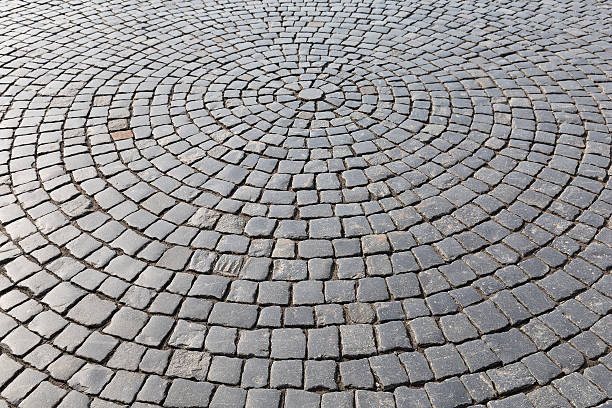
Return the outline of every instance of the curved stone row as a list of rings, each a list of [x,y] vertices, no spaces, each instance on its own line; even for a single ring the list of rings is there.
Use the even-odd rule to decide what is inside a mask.
[[[1,207],[0,328],[0,397],[18,406],[318,406],[397,407],[412,406],[592,406],[603,403],[610,394],[610,215],[610,99],[605,14],[599,3],[523,3],[484,5],[413,2],[322,3],[264,2],[153,4],[146,11],[136,3],[47,3],[48,8],[16,1],[0,39],[8,51],[0,62],[5,78],[0,84]],[[562,20],[571,14],[575,28],[567,29]]]

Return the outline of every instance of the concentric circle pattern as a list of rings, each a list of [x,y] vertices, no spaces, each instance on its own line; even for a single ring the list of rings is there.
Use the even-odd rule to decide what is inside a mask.
[[[612,277],[612,186],[610,176],[612,101],[612,7],[604,1],[487,1],[375,0],[265,1],[3,0],[0,15],[0,407],[361,407],[605,407],[612,393]]]

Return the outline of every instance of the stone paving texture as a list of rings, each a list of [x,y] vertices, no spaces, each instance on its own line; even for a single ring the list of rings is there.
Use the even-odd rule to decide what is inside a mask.
[[[433,407],[605,407],[612,395],[612,229],[611,128],[612,114],[612,8],[604,1],[539,1],[325,0],[315,1],[3,0],[0,11],[0,407],[318,407],[322,408]]]

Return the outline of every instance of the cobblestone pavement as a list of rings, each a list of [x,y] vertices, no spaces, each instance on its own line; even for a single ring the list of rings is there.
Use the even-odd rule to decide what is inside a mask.
[[[0,13],[0,407],[234,407],[265,408],[512,407],[606,407],[612,392],[612,225],[611,137],[612,105],[612,8],[607,1],[379,1],[297,1],[1,0]]]

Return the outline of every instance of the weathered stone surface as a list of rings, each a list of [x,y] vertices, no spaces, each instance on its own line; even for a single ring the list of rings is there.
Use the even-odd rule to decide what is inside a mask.
[[[157,2],[153,7],[135,0],[86,2],[3,1],[0,17],[0,397],[0,407],[261,407],[268,408],[443,407],[602,406],[610,397],[612,282],[611,100],[610,8],[593,1],[532,2],[404,1]]]

